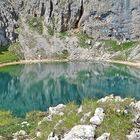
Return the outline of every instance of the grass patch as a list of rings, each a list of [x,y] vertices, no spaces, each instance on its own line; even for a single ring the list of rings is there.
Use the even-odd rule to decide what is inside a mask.
[[[66,39],[66,37],[70,37],[70,33],[67,31],[63,32],[60,32],[59,34],[59,38],[62,39]]]
[[[11,113],[9,112],[0,111],[0,135],[1,135],[5,137],[9,138],[13,135],[11,134],[14,133],[20,129],[21,128],[19,124],[20,124],[20,119],[13,117]]]
[[[69,56],[70,55],[68,51],[66,50],[64,50],[60,53],[56,53],[51,57],[54,58],[62,60],[60,59],[64,60],[62,59],[67,59]]]
[[[128,114],[124,114],[123,111],[124,111],[126,107],[127,108],[129,109],[129,104],[133,101],[130,99],[128,99],[123,102],[119,102],[111,101],[104,103],[98,104],[103,108],[104,108],[106,116],[105,117],[105,118],[100,127],[99,126],[96,132],[97,136],[99,136],[104,133],[107,132],[111,133],[110,140],[119,139],[121,140],[126,139],[126,134],[128,134],[131,130],[133,127],[132,120],[133,116],[129,111]],[[119,113],[115,111],[118,109],[122,111],[122,112]],[[128,110],[130,111],[132,109]]]
[[[133,42],[135,41],[121,43],[119,44],[117,41],[113,40],[109,39],[111,40],[104,40],[105,46],[108,46],[109,47],[109,51],[115,51],[115,52],[117,51],[121,51],[126,50],[133,47],[137,44],[137,42]]]
[[[42,21],[43,23],[43,18],[41,17],[33,17],[27,20],[27,21],[29,25],[29,26],[32,30],[36,31],[40,34],[44,33],[43,32],[43,25]]]
[[[89,37],[86,33],[80,32],[76,34],[78,35],[77,36],[79,41],[79,46],[82,48],[88,48],[92,46],[86,42],[89,40],[92,40],[94,38]]]
[[[17,56],[14,52],[8,51],[3,51],[5,52],[1,52],[0,55],[0,63],[5,63],[9,62],[18,61],[19,60]]]
[[[77,113],[79,106],[72,102],[72,103],[67,104],[66,108],[63,109],[64,116],[61,116],[58,114],[52,116],[52,121],[48,121],[47,119],[43,119],[43,118],[49,116],[48,112],[45,113],[41,112],[32,112],[28,114],[24,120],[25,121],[27,121],[30,125],[30,127],[26,127],[22,128],[23,129],[29,134],[31,138],[35,137],[36,133],[36,129],[37,130],[41,131],[42,135],[43,136],[39,139],[42,140],[47,139],[48,135],[52,132],[56,132],[54,133],[59,136],[63,136],[63,134],[68,132],[70,129],[76,125],[81,124],[90,124],[89,120],[94,114],[96,108],[99,107],[103,108],[105,112],[105,116],[104,120],[101,125],[97,128],[96,133],[96,137],[98,137],[104,133],[105,132],[111,133],[111,135],[110,140],[119,139],[121,140],[126,139],[126,135],[130,132],[133,126],[132,123],[132,119],[133,117],[129,105],[132,101],[132,99],[127,99],[122,102],[118,102],[114,101],[114,100],[103,103],[98,103],[97,100],[86,99],[82,102],[83,110],[81,113]],[[21,126],[16,124],[21,124],[21,120],[17,118],[11,116],[10,112],[4,113],[6,112],[0,112],[0,135],[6,136],[11,136],[12,133],[21,129]],[[79,120],[85,115],[83,114],[91,112],[90,116],[87,119],[84,123]],[[128,109],[128,114],[123,113],[126,108]],[[38,122],[43,121],[41,120],[45,120],[39,125],[38,126]],[[119,113],[117,112],[118,109],[122,111]]]
[[[53,36],[55,32],[54,27],[48,26],[47,29],[49,35],[52,36]]]
[[[41,139],[42,140],[46,139],[51,132],[55,132],[58,135],[62,135],[72,128],[74,126],[80,123],[80,118],[81,118],[80,114],[77,114],[77,110],[78,106],[74,103],[69,103],[66,108],[65,108],[63,112],[64,112],[64,115],[63,116],[55,115],[53,116],[52,121],[45,121],[38,127],[39,131],[40,129],[42,133],[43,131],[43,135]]]
[[[22,55],[20,51],[20,46],[19,42],[15,42],[17,43],[13,43],[8,49],[1,51],[0,52],[0,63],[4,63],[16,61],[20,60],[22,57]]]

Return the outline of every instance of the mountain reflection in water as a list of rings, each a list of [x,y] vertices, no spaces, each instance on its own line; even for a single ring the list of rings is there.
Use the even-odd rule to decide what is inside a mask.
[[[10,66],[6,67],[0,68],[0,110],[10,110],[18,116],[24,116],[28,112],[36,110],[46,111],[50,106],[55,106],[61,103],[65,104],[71,101],[75,101],[76,103],[80,104],[83,99],[88,98],[100,98],[111,94],[118,95],[124,97],[131,96],[137,98],[135,99],[140,99],[140,72],[138,69],[127,66],[121,65],[106,64],[86,62],[72,62],[68,63],[63,63],[41,64],[31,64]]]

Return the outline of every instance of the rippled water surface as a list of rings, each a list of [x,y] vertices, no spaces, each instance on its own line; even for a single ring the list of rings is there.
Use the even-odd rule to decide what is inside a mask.
[[[24,116],[28,112],[36,110],[46,111],[50,106],[54,106],[61,103],[67,103],[71,101],[75,101],[76,103],[80,104],[83,99],[88,98],[100,98],[110,94],[119,95],[123,97],[131,96],[137,98],[135,99],[140,99],[140,70],[132,67],[121,65],[101,64],[97,63],[85,62],[87,63],[81,62],[76,63],[73,62],[69,63],[63,63],[43,64],[19,65],[11,66],[0,68],[0,110],[10,110],[18,116]]]

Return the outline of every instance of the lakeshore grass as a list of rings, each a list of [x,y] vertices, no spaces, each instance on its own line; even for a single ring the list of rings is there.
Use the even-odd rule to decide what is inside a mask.
[[[83,110],[81,113],[77,113],[79,106],[74,103],[74,102],[67,104],[63,111],[64,115],[62,117],[58,114],[52,116],[52,120],[50,122],[49,120],[43,118],[45,118],[50,114],[47,112],[34,112],[28,113],[26,117],[24,118],[17,118],[13,116],[12,116],[10,112],[0,112],[0,135],[4,136],[5,137],[11,137],[13,132],[14,133],[22,129],[26,131],[31,138],[35,137],[36,135],[36,130],[37,130],[41,131],[42,135],[39,139],[40,140],[46,139],[51,132],[55,132],[57,135],[61,136],[65,133],[69,132],[70,129],[76,125],[90,124],[89,120],[94,114],[95,110],[98,106],[103,108],[105,112],[105,116],[104,120],[100,126],[96,128],[96,137],[98,137],[104,133],[107,132],[111,134],[110,139],[110,140],[117,139],[126,139],[126,135],[130,132],[133,127],[132,120],[133,116],[131,110],[131,108],[129,108],[129,104],[133,101],[130,97],[122,102],[117,101],[119,102],[112,101],[101,103],[102,102],[97,102],[97,100],[86,99],[80,104],[83,106]],[[89,113],[87,112],[91,112],[89,117],[84,121],[86,122],[80,122],[81,118],[83,117],[85,113]],[[27,127],[21,125],[23,121],[27,121],[30,125]],[[128,110],[128,112],[129,113],[125,114],[123,112],[127,106]],[[116,110],[118,110],[118,109],[122,111],[118,113]],[[41,122],[39,125],[37,123]]]

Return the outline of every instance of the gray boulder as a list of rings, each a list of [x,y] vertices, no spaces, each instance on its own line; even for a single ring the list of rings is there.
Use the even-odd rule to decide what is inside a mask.
[[[64,135],[64,138],[61,140],[94,140],[95,132],[95,127],[90,125],[80,125],[73,127],[69,133]]]

